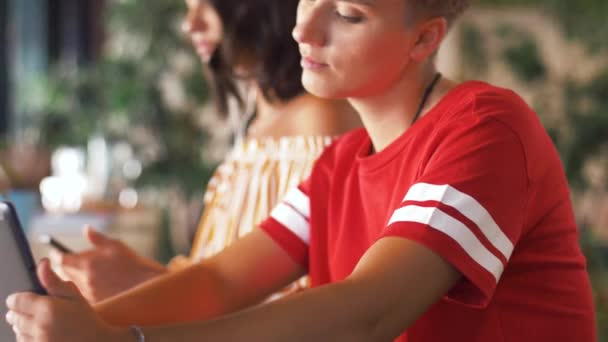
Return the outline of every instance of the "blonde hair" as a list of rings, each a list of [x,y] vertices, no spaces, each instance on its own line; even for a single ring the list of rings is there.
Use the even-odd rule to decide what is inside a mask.
[[[408,17],[409,21],[414,22],[433,17],[444,17],[448,21],[448,25],[451,25],[470,5],[470,0],[408,0],[408,10],[409,12]]]

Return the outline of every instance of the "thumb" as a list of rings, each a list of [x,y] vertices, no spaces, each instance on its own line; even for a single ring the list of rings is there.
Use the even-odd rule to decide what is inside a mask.
[[[45,258],[39,264],[37,268],[37,275],[42,285],[51,296],[62,297],[67,299],[74,298],[81,298],[82,296],[76,286],[72,283],[63,281],[51,268],[49,260]]]
[[[100,233],[95,230],[90,226],[86,226],[85,229],[84,234],[88,241],[95,247],[101,247],[105,245],[109,244],[113,242],[113,240]]]

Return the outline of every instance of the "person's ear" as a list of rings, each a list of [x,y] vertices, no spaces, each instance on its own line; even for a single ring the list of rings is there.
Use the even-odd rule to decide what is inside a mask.
[[[414,60],[420,62],[435,54],[448,31],[448,25],[447,20],[443,17],[437,17],[425,21],[419,24],[416,30],[417,34],[416,37],[416,41],[410,52],[410,57]]]

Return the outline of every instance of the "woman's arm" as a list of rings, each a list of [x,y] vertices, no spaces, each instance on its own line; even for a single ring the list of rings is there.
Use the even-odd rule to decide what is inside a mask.
[[[368,250],[350,277],[341,282],[306,291],[283,300],[260,306],[216,320],[145,329],[146,340],[158,342],[169,341],[295,341],[387,341],[399,335],[454,286],[461,277],[459,272],[438,255],[418,243],[395,237],[384,237]],[[223,273],[244,272],[249,276],[237,277],[234,298],[222,289],[219,299],[213,300],[213,311],[205,309],[205,299],[212,300],[213,293],[202,292],[196,302],[176,293],[177,302],[167,303],[159,290],[182,290],[161,281],[141,287],[139,295],[114,299],[119,311],[108,306],[100,310],[109,321],[128,324],[137,322],[124,313],[131,310],[152,322],[156,319],[172,319],[167,313],[179,313],[179,308],[202,307],[202,312],[189,318],[202,319],[232,310],[257,297],[255,290],[262,292],[275,285],[265,279],[273,279],[278,283],[278,277],[269,274],[282,274],[285,279],[290,270],[297,274],[295,264],[289,267],[288,256],[267,238],[266,243],[273,251],[264,253],[265,257],[256,257],[238,243],[230,247],[233,259],[240,266],[223,269],[220,261],[217,270],[222,269],[216,283],[211,286],[211,279],[201,277],[200,289],[216,290],[227,284],[220,279],[234,280]],[[51,342],[103,341],[134,342],[136,337],[127,329],[109,325],[93,312],[73,285],[61,281],[51,270],[47,262],[39,267],[39,278],[51,296],[47,297],[28,293],[12,295],[7,302],[9,309],[7,320],[24,340],[43,340]],[[240,241],[264,240],[259,232],[251,239],[246,238]],[[245,257],[252,257],[256,260],[249,269]],[[246,285],[252,286],[253,290],[245,290]],[[279,258],[272,261],[268,257]]]
[[[96,305],[95,309],[104,320],[113,325],[125,326],[134,324],[145,325],[165,324],[211,318],[238,310],[257,303],[273,292],[282,288],[302,275],[304,271],[264,232],[258,229],[241,239],[216,256],[205,261],[155,279]]]
[[[342,282],[306,291],[279,301],[251,309],[209,322],[185,324],[169,327],[159,327],[144,329],[148,340],[159,342],[170,341],[239,341],[243,340],[262,341],[385,341],[394,339],[406,329],[434,303],[440,299],[461,277],[460,273],[435,253],[419,244],[400,238],[383,238],[366,253],[351,276]],[[129,341],[127,333],[124,341]]]

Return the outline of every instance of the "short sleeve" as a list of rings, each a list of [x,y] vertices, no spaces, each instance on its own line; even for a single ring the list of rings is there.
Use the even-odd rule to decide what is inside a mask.
[[[272,211],[269,217],[260,224],[260,228],[264,231],[290,255],[292,259],[304,268],[308,270],[308,253],[310,238],[310,200],[309,196],[310,192],[310,178],[308,178],[297,187],[287,192],[283,199]]]
[[[490,117],[476,118],[452,124],[441,130],[425,164],[415,182],[405,188],[403,199],[393,211],[382,237],[395,236],[414,240],[431,249],[456,268],[464,275],[463,281],[455,286],[447,296],[446,300],[453,300],[467,305],[483,307],[488,303],[522,233],[527,198],[528,180],[524,148],[517,134],[506,124]]]

